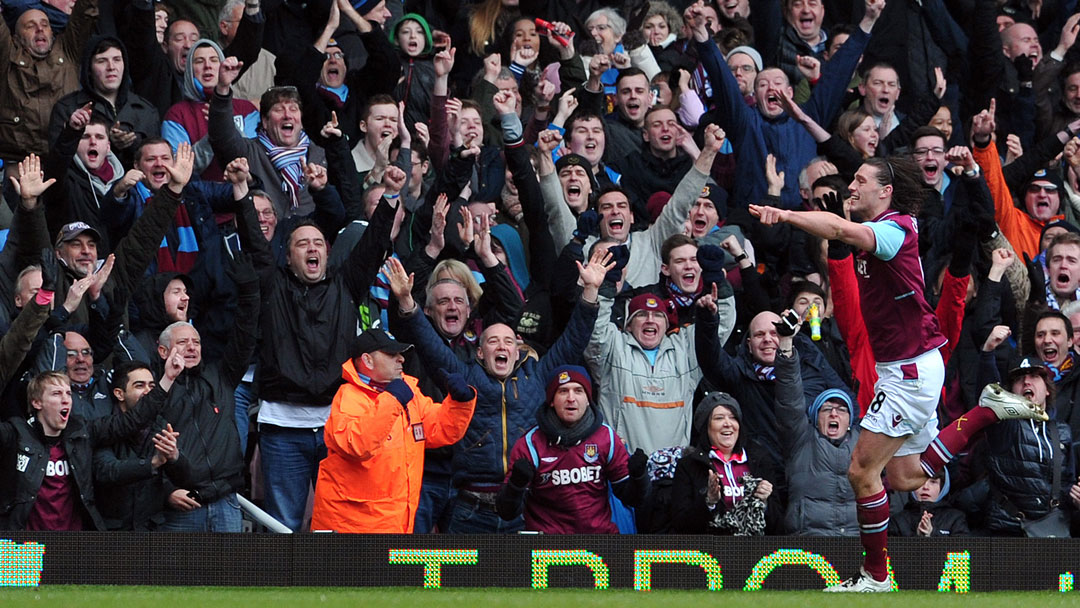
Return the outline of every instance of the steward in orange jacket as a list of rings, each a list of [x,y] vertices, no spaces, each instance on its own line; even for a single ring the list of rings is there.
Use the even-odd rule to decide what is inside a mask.
[[[335,396],[324,433],[328,456],[321,462],[316,486],[311,529],[353,533],[412,533],[421,487],[425,449],[453,444],[463,437],[471,419],[476,401],[476,393],[460,374],[448,374],[446,380],[449,396],[440,404],[421,394],[415,377],[402,374],[403,353],[412,346],[392,340],[382,330],[372,329],[357,337],[353,350],[353,358],[343,364],[344,383]]]
[[[982,171],[994,201],[996,222],[1002,233],[1010,243],[1018,256],[1034,259],[1042,250],[1040,241],[1043,228],[1049,222],[1064,218],[1061,205],[1061,197],[1064,190],[1061,177],[1052,172],[1040,171],[1028,179],[1021,191],[1024,197],[1023,208],[1017,207],[1005,179],[995,142],[991,141],[985,146],[975,145],[971,152]]]

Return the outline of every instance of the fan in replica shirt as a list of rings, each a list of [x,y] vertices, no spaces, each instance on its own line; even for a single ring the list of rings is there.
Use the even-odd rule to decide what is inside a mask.
[[[512,520],[519,516],[524,508],[525,529],[552,534],[582,534],[617,533],[608,498],[608,483],[617,497],[628,506],[637,506],[648,493],[647,457],[640,448],[631,457],[622,441],[605,422],[593,399],[591,376],[581,366],[565,365],[555,369],[547,385],[546,402],[537,412],[538,423],[514,444],[510,457],[514,464],[496,500],[497,511],[504,520]]]

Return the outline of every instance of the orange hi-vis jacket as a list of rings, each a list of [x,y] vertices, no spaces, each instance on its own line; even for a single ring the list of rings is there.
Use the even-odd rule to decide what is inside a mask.
[[[468,402],[458,402],[449,397],[438,404],[421,393],[415,377],[402,375],[414,394],[406,408],[389,392],[381,392],[363,381],[351,359],[342,365],[345,382],[336,393],[324,431],[328,457],[321,462],[316,486],[311,529],[351,533],[412,533],[421,488],[425,449],[451,445],[463,437],[472,417],[476,401],[475,394]]]
[[[1046,223],[1034,219],[1023,209],[1017,207],[1010,192],[1002,171],[1001,162],[995,143],[991,141],[986,147],[973,146],[973,157],[981,169],[993,199],[995,210],[995,219],[1001,232],[1012,246],[1018,256],[1026,254],[1029,259],[1033,259],[1039,255],[1041,232]],[[1065,217],[1056,216],[1050,222]]]

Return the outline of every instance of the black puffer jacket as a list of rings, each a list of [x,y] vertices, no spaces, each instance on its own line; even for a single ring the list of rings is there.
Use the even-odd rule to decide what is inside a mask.
[[[0,424],[0,529],[15,530],[25,529],[42,484],[49,459],[49,451],[41,425],[32,419],[13,418]],[[94,448],[121,440],[136,433],[158,415],[159,407],[158,403],[144,403],[121,415],[102,418],[89,422],[78,416],[72,416],[60,437],[75,485],[75,497],[88,528],[104,531],[106,527],[96,506],[92,460]],[[156,388],[151,393],[165,394]]]
[[[1050,512],[1053,497],[1067,508],[1072,505],[1067,493],[1075,478],[1071,449],[1072,434],[1067,424],[1060,422],[1043,423],[1026,420],[1010,420],[1000,422],[988,428],[986,435],[989,449],[988,472],[991,491],[987,517],[987,527],[992,533],[1022,536],[1019,519],[1011,514],[1007,507],[1008,501],[1029,520],[1043,517]],[[1061,491],[1059,496],[1051,497],[1052,479],[1052,455],[1055,450],[1062,450]],[[1059,436],[1055,444],[1048,428],[1048,424],[1056,424]]]

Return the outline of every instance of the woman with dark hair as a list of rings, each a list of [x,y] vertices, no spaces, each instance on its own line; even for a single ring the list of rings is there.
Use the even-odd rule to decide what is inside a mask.
[[[728,393],[715,392],[707,394],[695,410],[692,432],[692,446],[685,449],[676,468],[672,487],[673,525],[676,533],[705,533],[723,535],[763,535],[767,527],[771,532],[773,526],[765,524],[767,518],[771,524],[780,515],[778,505],[772,505],[773,487],[770,481],[763,479],[761,471],[770,470],[761,459],[752,459],[744,446],[746,442],[740,432],[741,409],[737,401]]]

